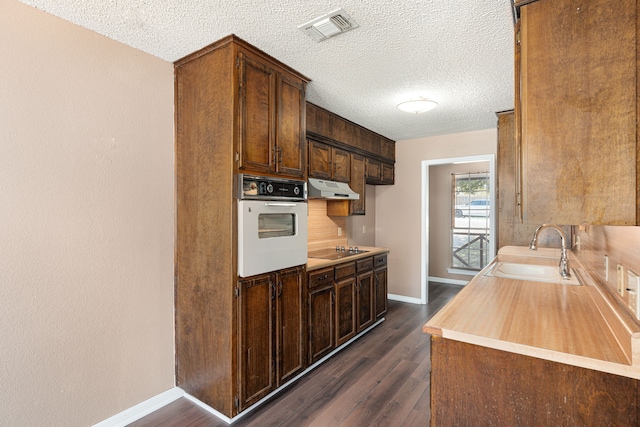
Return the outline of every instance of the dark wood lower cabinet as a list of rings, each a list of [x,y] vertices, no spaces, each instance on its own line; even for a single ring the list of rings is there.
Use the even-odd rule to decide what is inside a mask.
[[[431,341],[431,426],[475,425],[519,426],[638,426],[638,381],[629,378],[469,344],[432,336]]]
[[[277,366],[277,385],[286,383],[306,368],[306,319],[304,292],[305,275],[302,269],[289,269],[277,274],[276,318]]]
[[[242,410],[255,403],[305,369],[307,360],[305,351],[306,317],[304,301],[305,277],[304,268],[300,267],[248,278],[240,281],[239,312],[239,329],[238,333],[240,349],[239,368],[240,387],[239,409]]]
[[[375,302],[374,300],[375,294],[373,270],[369,270],[358,274],[357,278],[356,291],[357,317],[356,315],[356,332],[360,332],[373,324],[375,320],[374,307]]]
[[[276,385],[275,374],[275,353],[274,349],[275,333],[275,301],[273,289],[274,283],[274,275],[268,274],[241,281],[240,302],[240,315],[239,340],[241,348],[240,355],[240,376],[242,386],[240,392],[240,403],[243,408],[255,403],[274,389]]]
[[[379,319],[387,313],[387,282],[388,284],[387,275],[387,253],[374,256],[373,262],[374,272],[374,287],[375,285],[374,294],[374,304],[375,318]]]
[[[356,308],[355,301],[355,291],[356,281],[354,276],[342,280],[335,284],[335,299],[336,339],[336,346],[339,346],[355,336],[356,332],[355,312]]]
[[[311,289],[309,293],[309,355],[310,363],[314,363],[332,351],[335,345],[335,327],[333,303],[334,301],[334,289],[332,281],[329,286],[321,287],[317,289]]]

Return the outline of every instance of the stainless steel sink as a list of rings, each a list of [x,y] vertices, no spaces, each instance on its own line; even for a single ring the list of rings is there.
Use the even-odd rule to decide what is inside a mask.
[[[489,270],[483,274],[486,276],[505,278],[536,282],[554,283],[566,285],[581,285],[574,270],[570,268],[571,277],[567,279],[561,277],[558,266],[526,264],[499,262],[493,264]]]
[[[354,251],[356,250],[349,251],[347,248],[344,252],[329,248],[330,249],[323,249],[309,252],[307,257],[312,258],[330,260],[335,260],[344,258],[365,253],[369,251],[362,250]]]

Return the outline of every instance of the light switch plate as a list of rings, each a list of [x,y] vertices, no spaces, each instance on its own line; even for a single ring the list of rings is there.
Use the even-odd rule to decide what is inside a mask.
[[[608,282],[609,280],[609,259],[608,255],[605,255],[604,258],[604,272],[605,282]]]
[[[640,318],[640,304],[638,304],[638,292],[640,289],[640,278],[637,274],[630,270],[627,271],[628,280],[628,284],[627,288],[629,295],[629,300],[628,305],[638,320]]]
[[[617,290],[620,296],[624,297],[625,293],[624,276],[624,267],[618,263],[617,268],[616,278],[617,282]]]

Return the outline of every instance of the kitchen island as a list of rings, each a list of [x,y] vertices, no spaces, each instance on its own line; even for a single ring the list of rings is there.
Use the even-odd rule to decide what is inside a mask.
[[[638,323],[616,304],[571,254],[569,259],[574,275],[581,281],[579,286],[491,276],[490,271],[497,262],[541,266],[556,266],[559,258],[559,250],[547,249],[531,252],[527,248],[505,247],[499,251],[497,258],[481,272],[446,306],[424,326],[423,331],[432,335],[432,362],[431,385],[432,425],[636,425],[638,421],[638,381],[640,374],[637,345]]]

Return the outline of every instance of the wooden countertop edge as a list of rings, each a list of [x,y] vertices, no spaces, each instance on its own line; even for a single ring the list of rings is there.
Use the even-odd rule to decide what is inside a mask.
[[[640,367],[607,361],[536,347],[495,339],[483,337],[445,329],[440,336],[444,338],[494,349],[537,358],[573,366],[585,368],[612,374],[640,380]]]
[[[336,265],[365,258],[390,252],[389,248],[379,247],[366,247],[360,246],[360,249],[366,251],[365,253],[353,255],[345,258],[334,260],[328,260],[316,258],[309,258],[307,264],[307,272],[312,271],[327,267]]]

